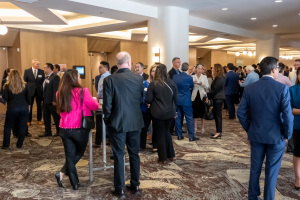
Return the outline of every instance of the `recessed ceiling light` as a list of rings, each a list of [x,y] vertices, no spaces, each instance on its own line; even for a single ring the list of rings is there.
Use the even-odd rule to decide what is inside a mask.
[[[273,25],[274,28],[278,26],[279,25]]]
[[[223,12],[224,11],[228,10],[228,8],[222,8]]]
[[[275,0],[275,3],[281,3],[283,1],[281,0]]]
[[[258,18],[251,18],[251,20],[256,20]]]

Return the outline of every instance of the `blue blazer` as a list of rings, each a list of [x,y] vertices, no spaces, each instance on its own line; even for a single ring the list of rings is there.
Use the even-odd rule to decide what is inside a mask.
[[[180,73],[182,74],[177,74],[173,76],[173,80],[175,83],[177,87],[177,105],[184,106],[190,106],[192,105],[191,96],[191,91],[192,91],[194,87],[193,78],[186,73]]]
[[[290,97],[289,88],[285,85],[281,83],[274,80],[273,78],[265,76],[259,80],[247,86],[244,91],[243,96],[240,103],[237,111],[237,115],[241,124],[247,133],[250,141],[266,144],[277,144],[281,141],[285,139],[290,139],[292,135],[293,129],[293,118],[292,111],[290,101]]]
[[[228,71],[230,72],[226,73],[225,80],[225,95],[231,95],[238,94],[239,90],[239,75],[233,71]]]

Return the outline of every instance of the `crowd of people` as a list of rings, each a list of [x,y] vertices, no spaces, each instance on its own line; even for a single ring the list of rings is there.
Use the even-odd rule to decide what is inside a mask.
[[[114,189],[112,193],[117,196],[123,196],[125,184],[124,175],[124,157],[126,144],[129,156],[131,177],[130,182],[126,187],[135,193],[139,192],[140,160],[139,151],[146,150],[149,127],[152,123],[152,151],[158,153],[158,163],[165,164],[175,159],[175,153],[172,134],[179,140],[185,139],[183,133],[187,132],[188,140],[192,142],[199,140],[195,133],[205,133],[205,120],[212,111],[212,117],[215,121],[215,132],[211,134],[211,139],[221,139],[224,135],[222,131],[222,114],[223,106],[228,112],[228,119],[233,121],[237,117],[248,135],[251,149],[251,161],[249,191],[249,199],[257,199],[260,194],[259,180],[263,161],[266,156],[266,165],[265,190],[264,195],[265,199],[274,199],[276,183],[281,161],[287,141],[288,145],[287,152],[293,152],[293,160],[295,176],[295,189],[300,191],[300,60],[295,60],[294,70],[290,71],[288,67],[273,57],[266,57],[258,65],[240,66],[236,67],[231,62],[224,67],[217,63],[210,68],[198,63],[195,67],[190,67],[188,63],[181,63],[180,57],[173,57],[171,70],[167,71],[167,65],[160,63],[155,63],[149,70],[149,75],[144,72],[144,63],[138,62],[133,66],[130,55],[126,52],[121,52],[116,55],[116,65],[112,67],[105,61],[100,62],[99,75],[95,77],[95,86],[98,96],[93,98],[88,88],[82,88],[79,72],[74,69],[60,71],[60,66],[56,64],[46,63],[43,71],[37,58],[32,60],[32,67],[24,71],[24,77],[17,69],[5,69],[1,87],[1,102],[7,105],[2,149],[9,150],[11,130],[18,139],[16,148],[22,148],[25,137],[30,136],[28,129],[32,120],[32,108],[35,98],[37,106],[37,123],[45,125],[45,131],[39,137],[60,136],[64,145],[66,161],[61,170],[55,176],[59,187],[63,187],[62,180],[64,176],[68,176],[74,190],[78,189],[80,185],[75,165],[81,159],[87,146],[89,129],[83,127],[82,119],[86,116],[91,116],[91,111],[98,110],[100,102],[104,115],[96,115],[96,134],[94,147],[100,147],[102,140],[102,119],[105,123],[107,135],[112,149],[114,162]],[[54,120],[57,134],[52,135],[51,126],[51,115]],[[185,118],[187,131],[183,127]],[[235,105],[239,103],[237,111]],[[210,105],[214,109],[207,109]]]

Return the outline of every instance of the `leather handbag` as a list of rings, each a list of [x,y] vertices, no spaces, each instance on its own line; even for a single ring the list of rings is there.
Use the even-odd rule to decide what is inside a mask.
[[[211,100],[207,102],[206,101],[206,95],[203,99],[205,105],[205,109],[204,116],[203,116],[205,120],[212,120],[214,119],[213,110],[213,104]]]
[[[81,124],[81,128],[88,129],[93,129],[95,128],[94,115],[93,111],[91,111],[91,116],[84,116],[83,113],[83,109],[82,111],[82,117]],[[81,105],[83,105],[83,90],[81,87]]]

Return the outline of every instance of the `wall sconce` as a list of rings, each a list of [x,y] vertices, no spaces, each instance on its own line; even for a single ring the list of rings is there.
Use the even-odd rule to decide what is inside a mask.
[[[158,47],[154,47],[152,51],[154,55],[152,60],[155,64],[156,63],[160,62],[160,48]]]
[[[8,30],[6,26],[2,24],[4,23],[2,21],[0,18],[1,23],[0,24],[0,35],[3,35],[7,34]]]

